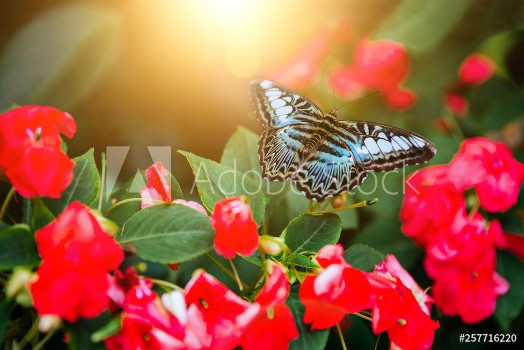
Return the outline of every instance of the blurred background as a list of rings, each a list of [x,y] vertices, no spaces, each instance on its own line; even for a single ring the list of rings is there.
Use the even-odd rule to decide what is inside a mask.
[[[120,179],[124,180],[152,163],[147,146],[172,146],[172,172],[187,190],[194,178],[185,159],[174,151],[184,150],[218,161],[226,143],[238,126],[260,133],[248,94],[249,80],[260,78],[274,79],[303,93],[326,111],[363,96],[367,96],[340,109],[341,118],[375,121],[403,127],[421,134],[433,142],[439,152],[430,164],[448,163],[463,138],[483,135],[506,143],[520,161],[524,161],[524,2],[520,0],[337,0],[324,1],[294,0],[119,0],[107,1],[25,0],[2,2],[0,14],[0,109],[4,110],[15,104],[37,104],[50,105],[72,113],[78,125],[77,135],[67,142],[70,156],[77,156],[94,146],[97,156],[109,146],[131,146]],[[348,241],[365,243],[385,253],[394,253],[422,286],[430,285],[421,265],[423,252],[401,234],[398,213],[403,194],[393,196],[379,191],[380,204],[343,218]],[[456,318],[442,318],[434,348],[454,346],[459,332],[492,333],[500,329],[524,329],[524,318],[521,311],[524,293],[520,293],[516,314],[497,323],[492,318],[474,326],[465,326]],[[375,341],[368,324],[357,320],[351,330],[359,341],[347,344],[352,348],[372,349]],[[521,198],[518,211],[499,219],[514,232],[523,232],[521,221],[513,219],[522,215],[524,204]],[[474,54],[488,59],[472,67],[473,80],[464,79],[465,61]],[[288,202],[289,217],[273,223],[279,229],[305,209],[295,202]],[[365,44],[376,39],[392,39],[398,46],[374,50]],[[402,190],[403,176],[388,177],[390,191]],[[391,89],[402,94],[387,94]],[[488,344],[475,344],[481,349]]]

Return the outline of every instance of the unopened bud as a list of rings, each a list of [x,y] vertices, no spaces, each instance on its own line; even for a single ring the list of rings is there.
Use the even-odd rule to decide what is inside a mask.
[[[54,315],[41,315],[38,326],[39,331],[43,333],[48,333],[48,332],[58,328],[61,326],[61,320],[58,316]]]
[[[331,198],[331,204],[334,209],[337,209],[343,207],[346,203],[348,197],[348,193],[346,191],[338,196]]]
[[[283,246],[285,245],[284,241],[280,238],[267,235],[263,235],[259,237],[259,249],[263,252],[269,255],[279,255],[282,251]]]
[[[13,272],[7,283],[6,288],[6,293],[7,297],[12,297],[18,294],[24,290],[28,286],[30,281],[34,278],[34,274],[30,270],[23,268],[16,268]]]
[[[93,209],[89,210],[93,216],[95,216],[96,219],[104,232],[108,233],[109,235],[114,236],[118,233],[119,229],[118,225],[114,222],[104,217],[100,211]]]

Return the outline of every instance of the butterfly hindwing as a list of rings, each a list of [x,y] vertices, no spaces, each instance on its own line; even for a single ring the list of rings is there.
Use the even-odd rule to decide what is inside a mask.
[[[436,152],[435,148],[430,142],[419,135],[400,128],[377,123],[361,121],[337,121],[337,130],[349,146],[353,148],[358,161],[363,169],[374,171],[387,171],[399,168],[406,165],[411,165],[423,163],[432,158]]]
[[[342,193],[349,191],[360,184],[366,178],[366,171],[360,167],[354,156],[345,143],[339,136],[332,134],[327,136],[323,143],[319,145],[318,149],[305,161],[301,164],[293,179],[298,189],[304,192],[307,198],[322,201],[329,197],[336,196]]]
[[[290,125],[307,124],[317,121],[322,118],[323,114],[319,107],[296,92],[277,83],[267,80],[256,80],[251,82],[251,94],[254,100],[257,118],[264,128],[277,128]]]

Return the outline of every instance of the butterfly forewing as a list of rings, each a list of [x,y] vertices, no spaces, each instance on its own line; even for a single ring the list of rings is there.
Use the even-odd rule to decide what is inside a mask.
[[[374,171],[389,171],[407,165],[411,165],[423,163],[430,159],[435,155],[436,151],[431,142],[421,136],[403,129],[377,123],[362,121],[337,121],[337,132],[341,134],[343,139],[346,143],[351,148],[363,169]]]
[[[277,128],[291,125],[304,124],[308,124],[316,121],[323,116],[321,109],[312,102],[303,97],[296,92],[277,83],[267,80],[256,80],[251,82],[251,94],[255,103],[257,118],[262,125],[266,128]]]
[[[266,80],[251,81],[251,91],[258,119],[265,129],[259,141],[259,155],[264,177],[270,180],[281,180],[291,179],[307,198],[321,201],[348,191],[362,183],[368,171],[386,171],[409,165],[422,163],[432,158],[436,151],[431,142],[416,134],[399,128],[377,123],[361,121],[337,121],[334,113],[324,115],[318,106],[296,92],[277,83]]]

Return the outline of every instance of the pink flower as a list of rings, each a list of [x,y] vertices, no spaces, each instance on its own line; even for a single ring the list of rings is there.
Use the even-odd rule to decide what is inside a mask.
[[[215,204],[211,218],[211,223],[215,231],[214,247],[216,252],[226,258],[234,258],[237,253],[246,256],[252,255],[258,245],[258,240],[257,225],[253,218],[251,210],[245,199],[241,197],[232,197],[220,201]]]
[[[464,96],[456,92],[452,91],[449,91],[444,94],[444,103],[447,108],[453,113],[458,116],[462,117],[466,115],[468,111],[468,102]]]
[[[459,190],[453,182],[449,175],[450,169],[445,165],[429,166],[411,175],[406,182],[406,192],[400,212],[400,219],[402,222],[402,230],[406,235],[414,240],[420,245],[424,247],[440,240],[440,235],[449,228],[454,221],[456,216],[466,216],[466,206],[463,192]]]
[[[475,188],[479,198],[480,204],[483,208],[491,212],[502,212],[507,210],[517,202],[519,190],[524,178],[524,165],[515,159],[506,145],[481,137],[463,140],[458,152],[450,163],[450,172],[449,176],[459,189],[464,190],[473,187]]]
[[[490,78],[496,70],[496,66],[494,62],[488,57],[484,55],[476,53],[469,56],[463,61],[459,69],[458,76],[459,74],[459,81],[463,84],[472,85],[477,84],[481,84]]]
[[[146,171],[146,178],[147,182],[146,187],[141,190],[141,208],[143,209],[158,204],[158,200],[166,203],[181,204],[197,210],[206,215],[208,215],[204,207],[198,203],[193,201],[188,201],[181,199],[172,200],[171,187],[168,178],[169,174],[160,161],[150,166]]]
[[[340,69],[333,74],[333,81],[335,91],[345,97],[354,98],[365,90],[380,90],[387,103],[392,107],[398,109],[405,109],[411,107],[415,101],[415,97],[414,92],[401,86],[409,72],[409,64],[407,52],[405,48],[402,44],[389,40],[385,39],[376,40],[372,41],[364,38],[357,47],[351,65]]]

